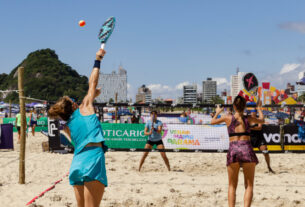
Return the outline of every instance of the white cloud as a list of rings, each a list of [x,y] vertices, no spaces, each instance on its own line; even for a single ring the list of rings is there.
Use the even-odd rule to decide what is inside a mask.
[[[267,81],[265,82],[270,82],[272,86],[274,86],[280,89],[282,89],[286,88],[286,84],[288,83],[295,84],[298,80],[298,76],[299,72],[304,71],[305,71],[305,60],[304,60],[299,64],[295,63],[291,64],[284,64],[280,72],[271,74],[263,73],[258,77],[259,81],[262,82]]]
[[[148,88],[151,89],[152,93],[152,97],[155,98],[159,97],[164,98],[170,98],[175,99],[182,96],[183,94],[182,89],[183,91],[183,86],[188,85],[190,85],[190,82],[186,81],[184,81],[173,86],[160,84],[161,83],[147,85]],[[198,84],[197,85],[197,89],[199,93],[202,90],[200,85]]]
[[[183,82],[176,85],[175,89],[178,90],[182,90],[183,88],[183,86],[191,84],[187,81],[185,82]]]
[[[284,64],[280,72],[280,75],[293,71],[299,67],[300,67],[301,64],[297,64],[293,63],[294,64]]]
[[[287,23],[283,23],[278,26],[282,29],[291,30],[299,32],[303,34],[305,34],[305,22],[285,22]]]
[[[152,92],[153,94],[153,92],[157,93],[161,93],[165,91],[171,91],[174,89],[172,88],[171,87],[167,85],[157,84],[151,84],[146,86],[153,91]]]
[[[131,99],[133,100],[131,101],[135,101],[136,92],[134,88],[133,88],[131,84],[128,83],[127,86],[127,96],[128,100]]]
[[[230,84],[226,78],[222,77],[217,77],[212,79],[215,80],[217,83],[217,85],[223,85],[221,84],[229,85]]]

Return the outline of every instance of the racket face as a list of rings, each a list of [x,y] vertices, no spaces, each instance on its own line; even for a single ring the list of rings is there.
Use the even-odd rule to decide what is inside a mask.
[[[254,92],[252,93],[256,92],[256,91],[258,87],[258,81],[256,77],[253,73],[247,73],[243,78],[243,84],[245,89],[249,92]]]
[[[106,20],[106,21],[102,26],[99,33],[98,38],[101,43],[101,44],[105,44],[111,35],[114,29],[115,25],[115,17],[111,17]]]

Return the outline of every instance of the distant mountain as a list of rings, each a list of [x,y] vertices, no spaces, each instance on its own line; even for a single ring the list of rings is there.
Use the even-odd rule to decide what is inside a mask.
[[[7,90],[18,89],[18,66],[24,66],[24,82],[25,96],[43,100],[56,101],[60,96],[67,95],[80,100],[85,96],[88,89],[88,77],[80,75],[68,65],[60,61],[54,50],[48,49],[42,49],[30,53],[17,67],[13,69],[9,75],[5,74],[0,74],[0,90]],[[10,93],[5,99],[4,101],[12,100],[14,102],[18,101],[18,93]]]

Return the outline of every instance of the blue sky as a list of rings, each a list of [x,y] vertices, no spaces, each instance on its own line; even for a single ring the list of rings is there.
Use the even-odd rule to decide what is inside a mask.
[[[288,81],[295,82],[297,78],[297,72],[305,69],[304,63],[305,51],[305,1],[289,0],[248,1],[236,0],[232,1],[218,0],[157,0],[151,1],[139,0],[93,1],[61,0],[44,1],[38,0],[16,1],[0,0],[0,15],[1,21],[0,44],[0,72],[8,73],[26,57],[28,53],[38,49],[47,48],[54,49],[62,61],[70,65],[82,75],[89,75],[91,70],[96,51],[99,47],[97,36],[100,25],[110,16],[115,16],[117,20],[116,28],[106,47],[107,53],[102,65],[102,71],[108,73],[118,68],[120,62],[128,72],[129,94],[134,100],[136,88],[143,84],[149,85],[153,90],[153,97],[160,96],[166,98],[175,98],[181,94],[182,83],[195,83],[199,84],[208,77],[218,78],[219,89],[227,87],[230,79],[230,75],[235,73],[237,65],[243,71],[256,73],[260,80],[271,81],[272,85],[284,88]],[[85,19],[87,25],[82,28],[78,26],[78,20]]]

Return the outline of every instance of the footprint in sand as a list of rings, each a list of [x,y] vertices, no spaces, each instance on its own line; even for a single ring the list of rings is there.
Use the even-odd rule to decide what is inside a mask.
[[[184,170],[178,169],[174,169],[173,172],[184,172]]]
[[[223,192],[221,191],[223,190],[219,188],[215,188],[217,189],[212,192],[215,194]]]
[[[28,206],[31,207],[45,207],[42,205],[38,205],[34,203]]]
[[[298,204],[300,204],[302,202],[298,200],[294,200],[293,203]]]
[[[51,197],[50,198],[51,201],[56,202],[57,200],[57,202],[62,200],[62,197],[59,195],[53,195],[55,196]]]
[[[72,203],[68,203],[70,202],[66,203],[65,202],[65,207],[72,207]]]
[[[172,188],[170,190],[171,194],[172,193],[176,192],[176,190]]]

